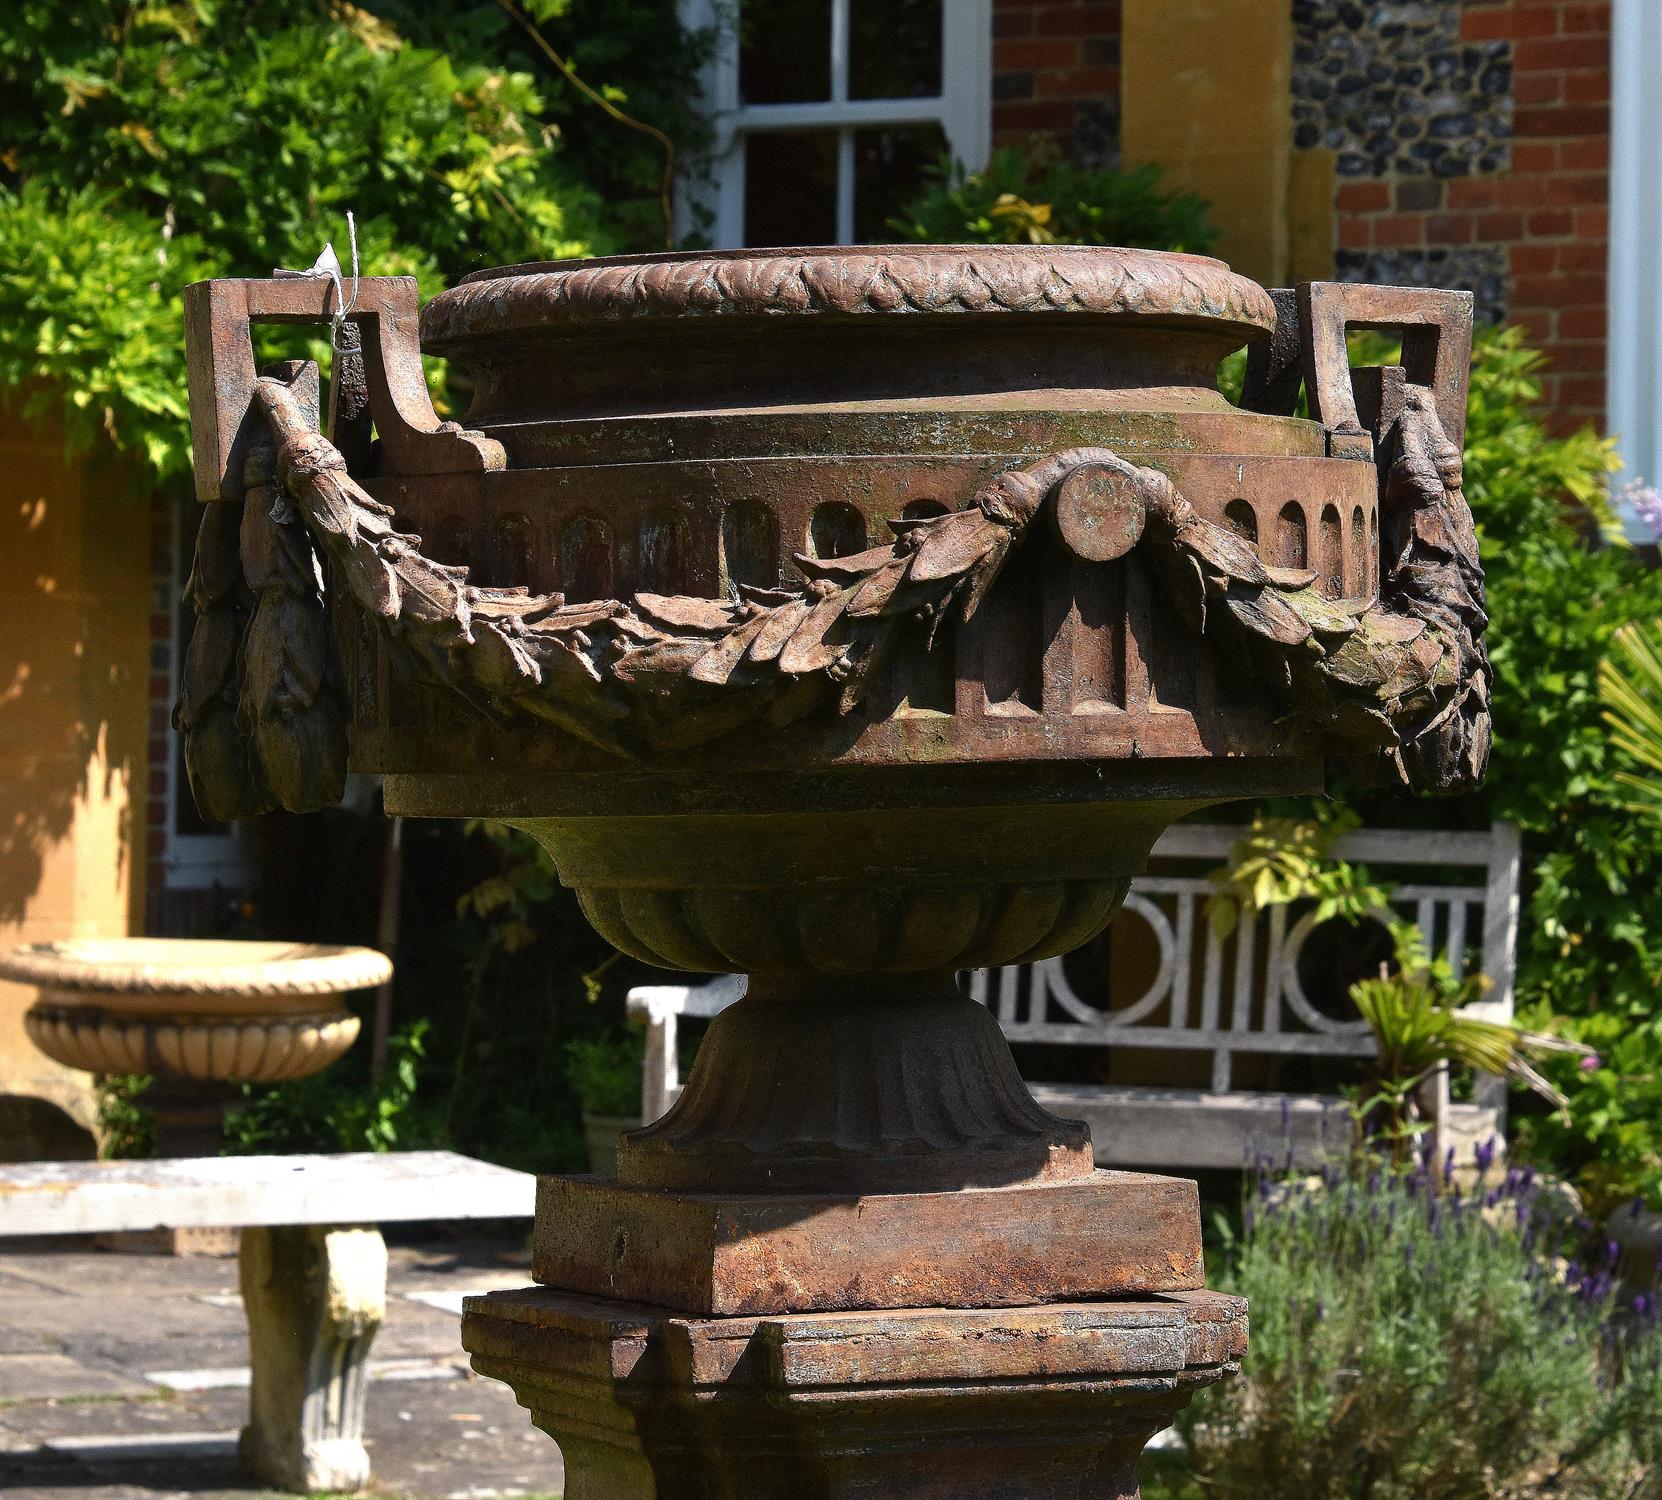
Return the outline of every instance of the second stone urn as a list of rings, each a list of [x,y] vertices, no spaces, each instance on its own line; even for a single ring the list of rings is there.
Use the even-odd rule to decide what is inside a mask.
[[[35,986],[38,998],[23,1019],[29,1037],[44,1054],[65,1065],[101,1075],[154,1074],[157,1083],[146,1096],[162,1155],[217,1154],[223,1116],[233,1083],[271,1083],[315,1075],[344,1055],[358,1036],[360,1020],[343,1002],[346,994],[385,983],[393,969],[384,954],[365,948],[252,940],[121,938],[65,940],[24,945],[0,956],[0,977]]]
[[[1470,296],[1319,283],[1272,294],[1211,259],[1137,251],[1023,246],[753,251],[524,266],[472,275],[419,312],[420,347],[462,368],[473,396],[464,426],[436,418],[421,380],[414,285],[366,278],[346,311],[328,284],[300,279],[205,282],[188,293],[194,437],[204,518],[192,585],[200,618],[179,715],[199,796],[219,816],[331,801],[348,764],[384,775],[389,811],[505,819],[541,840],[596,928],[626,954],[673,968],[750,974],[750,995],[715,1021],[676,1107],[622,1143],[617,1177],[544,1180],[532,1290],[473,1300],[463,1330],[477,1368],[505,1379],[565,1450],[573,1496],[1135,1496],[1140,1448],[1199,1385],[1226,1377],[1245,1349],[1244,1307],[1204,1289],[1194,1184],[1094,1169],[1088,1130],[1036,1106],[991,1015],[958,993],[954,972],[1060,954],[1100,933],[1170,821],[1226,799],[1320,790],[1326,759],[1363,757],[1427,790],[1475,781],[1489,752],[1481,577],[1460,475]],[[326,438],[315,368],[253,369],[248,325],[260,319],[338,322]],[[1402,364],[1351,373],[1344,334],[1356,324],[1400,331]],[[1253,350],[1241,405],[1218,393],[1217,364],[1245,343]]]

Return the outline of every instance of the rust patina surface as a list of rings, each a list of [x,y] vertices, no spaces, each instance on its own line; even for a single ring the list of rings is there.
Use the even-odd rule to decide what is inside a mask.
[[[478,1368],[510,1381],[583,1482],[610,1495],[1016,1495],[1135,1494],[1135,1455],[1197,1385],[1231,1373],[1245,1344],[1244,1309],[1200,1289],[1198,1212],[1191,1185],[1094,1171],[1088,1131],[1035,1105],[991,1016],[956,993],[953,971],[1062,953],[1100,933],[1170,821],[1230,798],[1319,790],[1328,757],[1368,757],[1417,788],[1454,791],[1481,777],[1490,743],[1482,581],[1459,462],[1471,303],[1463,294],[1315,284],[1272,294],[1208,258],[1094,248],[1013,246],[742,251],[516,267],[472,275],[420,311],[421,344],[463,369],[473,400],[462,424],[438,421],[421,383],[413,287],[366,278],[350,315],[328,437],[307,369],[252,370],[249,321],[331,319],[324,282],[209,282],[187,294],[203,527],[192,586],[201,620],[178,716],[198,794],[218,815],[328,803],[350,767],[381,773],[392,811],[510,820],[543,843],[595,926],[623,952],[669,968],[750,973],[750,996],[714,1022],[677,1106],[621,1145],[618,1181],[559,1179],[543,1190],[534,1291],[474,1303],[464,1329]],[[1350,372],[1343,338],[1358,325],[1399,331],[1402,366]],[[1218,393],[1217,362],[1245,342],[1254,348],[1242,407]]]

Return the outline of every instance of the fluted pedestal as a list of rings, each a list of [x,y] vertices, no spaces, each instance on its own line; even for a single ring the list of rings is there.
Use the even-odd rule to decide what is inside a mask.
[[[1192,1181],[1094,1169],[1087,1127],[1048,1116],[1029,1096],[995,1020],[939,975],[764,979],[711,1027],[683,1096],[664,1119],[623,1141],[618,1178],[544,1178],[539,1192],[533,1289],[470,1299],[462,1332],[477,1371],[505,1381],[566,1456],[569,1500],[783,1500],[1131,1500],[1142,1448],[1200,1386],[1233,1373],[1246,1346],[1245,1304],[1204,1290],[1198,1200]]]

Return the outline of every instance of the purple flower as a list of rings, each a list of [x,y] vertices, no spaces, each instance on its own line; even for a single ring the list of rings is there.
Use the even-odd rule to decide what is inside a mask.
[[[1487,1172],[1494,1162],[1497,1146],[1496,1138],[1492,1135],[1485,1140],[1479,1143],[1475,1149],[1475,1164],[1480,1174]]]
[[[1583,1073],[1591,1073],[1600,1069],[1603,1065],[1601,1057],[1595,1053],[1580,1058],[1578,1066]]]
[[[1612,498],[1618,508],[1625,506],[1630,507],[1639,520],[1657,536],[1662,537],[1662,496],[1656,488],[1646,484],[1642,478],[1636,476],[1620,487]]]

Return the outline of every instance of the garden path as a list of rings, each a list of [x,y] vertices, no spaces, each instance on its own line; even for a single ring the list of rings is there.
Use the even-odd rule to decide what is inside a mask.
[[[251,1497],[262,1493],[237,1469],[233,1442],[247,1411],[247,1350],[235,1259],[103,1253],[44,1239],[8,1241],[0,1251],[0,1492],[9,1500],[160,1500],[164,1497]],[[473,1292],[529,1284],[531,1264],[524,1234],[493,1235],[476,1226],[445,1233],[390,1232],[387,1320],[372,1349],[366,1442],[375,1469],[374,1495],[425,1500],[477,1500],[560,1493],[564,1476],[555,1444],[533,1428],[505,1386],[471,1376],[459,1339],[460,1297]]]

